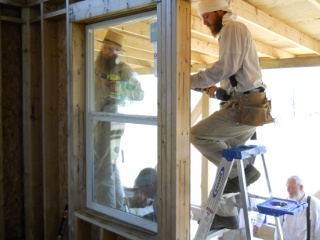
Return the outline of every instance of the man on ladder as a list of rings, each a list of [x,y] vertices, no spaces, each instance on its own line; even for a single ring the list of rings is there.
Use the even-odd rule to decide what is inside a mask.
[[[245,144],[248,139],[255,133],[256,127],[272,121],[268,105],[265,109],[268,109],[264,113],[251,111],[242,115],[240,111],[240,106],[244,102],[249,105],[264,106],[268,103],[265,92],[266,86],[262,81],[262,77],[260,65],[254,42],[252,38],[251,34],[245,25],[236,21],[236,16],[232,10],[230,0],[202,0],[199,4],[198,9],[199,15],[202,19],[204,24],[210,29],[214,37],[218,37],[219,45],[219,60],[212,65],[212,67],[191,76],[191,89],[200,90],[212,97],[223,101],[221,104],[221,109],[217,111],[191,128],[190,141],[207,159],[218,167],[220,163],[223,150]],[[238,228],[238,212],[236,207],[224,204],[220,204],[212,224],[212,229],[228,228],[233,229]],[[243,160],[246,183],[247,186],[257,181],[260,176],[259,172],[252,164],[255,157],[251,157]],[[235,192],[239,192],[238,171],[234,163],[224,190],[225,193]],[[221,87],[216,86],[219,82]]]

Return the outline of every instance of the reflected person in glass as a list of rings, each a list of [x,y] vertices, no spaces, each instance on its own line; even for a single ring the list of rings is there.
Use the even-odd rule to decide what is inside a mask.
[[[100,51],[95,62],[95,111],[100,112],[117,113],[119,106],[131,101],[141,101],[144,97],[144,92],[139,81],[133,77],[133,72],[129,65],[121,61],[118,54],[124,51],[123,46],[124,36],[116,31],[108,30],[103,40],[95,39],[102,44]],[[119,155],[121,138],[124,134],[125,124],[117,122],[97,121],[94,125],[94,201],[113,208],[122,209],[123,207],[124,194],[118,169],[116,163]]]
[[[126,207],[126,211],[132,214],[140,216],[153,221],[156,221],[155,210],[157,187],[157,173],[155,169],[151,168],[143,168],[140,172],[135,181],[133,188],[125,188],[125,192],[133,192],[133,196],[125,198],[125,202],[124,203]]]

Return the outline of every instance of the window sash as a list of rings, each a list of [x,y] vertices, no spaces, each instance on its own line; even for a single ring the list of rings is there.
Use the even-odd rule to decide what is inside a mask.
[[[131,214],[94,202],[92,198],[93,194],[93,177],[94,173],[93,168],[93,164],[91,160],[94,153],[93,138],[93,121],[99,121],[128,123],[157,126],[157,116],[137,115],[122,114],[118,113],[94,112],[94,85],[91,79],[94,74],[94,30],[104,27],[105,28],[120,24],[144,19],[156,16],[156,11],[152,11],[135,15],[93,24],[86,27],[86,51],[87,55],[86,68],[87,72],[86,79],[86,168],[87,166],[86,172],[87,194],[86,198],[87,202],[87,207],[112,217],[145,229],[153,232],[157,232],[157,223],[153,222]]]

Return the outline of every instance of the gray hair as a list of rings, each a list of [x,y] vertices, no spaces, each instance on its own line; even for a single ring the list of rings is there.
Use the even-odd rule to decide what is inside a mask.
[[[286,180],[288,181],[292,179],[294,179],[296,181],[297,185],[302,186],[300,185],[304,186],[304,182],[302,178],[296,175],[294,175],[290,177]]]

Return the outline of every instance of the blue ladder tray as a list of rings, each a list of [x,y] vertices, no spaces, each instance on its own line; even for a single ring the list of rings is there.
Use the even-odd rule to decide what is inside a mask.
[[[259,154],[262,154],[266,152],[266,148],[265,146],[249,145],[242,145],[244,146],[240,146],[223,150],[222,155],[222,157],[226,158],[228,161],[232,161],[234,159],[239,159],[237,160],[245,159],[250,157],[255,156]]]
[[[263,202],[264,203],[257,204],[258,211],[261,213],[268,215],[277,216],[281,216],[287,214],[291,215],[295,215],[296,213],[301,211],[303,209],[308,207],[308,203],[302,202],[292,200],[276,198],[270,198]]]

